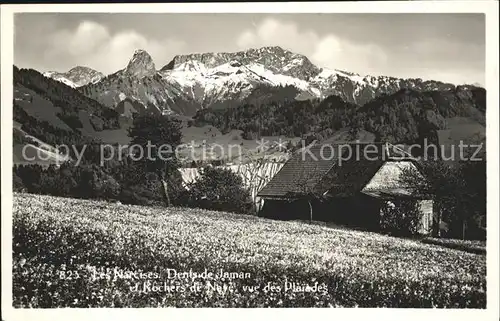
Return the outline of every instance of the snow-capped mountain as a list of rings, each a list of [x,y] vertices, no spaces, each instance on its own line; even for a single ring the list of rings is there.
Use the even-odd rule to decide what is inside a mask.
[[[136,50],[132,58],[123,72],[124,75],[140,79],[146,77],[152,77],[157,73],[156,68],[154,63],[150,55],[146,51],[142,50]]]
[[[207,66],[198,61],[187,61],[171,69],[166,69],[160,71],[160,75],[171,84],[174,84],[183,88],[190,88],[194,89],[199,88],[203,90],[203,94],[192,91],[188,92],[193,100],[199,101],[204,106],[209,106],[221,101],[236,99],[241,100],[250,95],[253,90],[260,85],[267,85],[272,87],[285,86],[289,85],[296,88],[301,92],[307,92],[314,96],[319,96],[320,92],[311,87],[307,81],[287,75],[274,73],[263,65],[255,62],[251,62],[244,64],[237,60],[233,60],[213,67]]]
[[[104,74],[88,67],[77,66],[64,73],[50,71],[43,73],[44,76],[49,77],[64,83],[69,86],[75,88],[80,87],[86,85],[90,83],[95,83],[99,82],[103,77],[104,79]]]
[[[243,65],[253,64],[259,64],[265,66],[270,71],[275,74],[280,74],[297,78],[302,80],[306,80],[319,73],[319,68],[310,62],[306,56],[294,53],[277,46],[265,47],[230,53],[201,53],[175,56],[172,61],[160,70],[171,70],[187,62],[198,62],[209,68],[213,68],[232,61],[237,61]]]
[[[403,88],[413,89],[419,91],[444,90],[449,90],[455,88],[455,85],[433,80],[423,80],[419,78],[402,79],[393,77],[383,76],[361,76],[357,74],[339,70],[331,70],[322,68],[319,74],[309,80],[310,85],[321,91],[322,96],[336,95],[341,97],[344,101],[351,102],[358,104],[363,104],[383,94],[392,94]]]
[[[345,101],[362,104],[382,94],[391,94],[403,88],[409,88],[420,91],[431,90],[448,90],[456,86],[436,81],[424,81],[420,79],[403,79],[381,76],[364,76],[339,70],[332,70],[315,66],[307,57],[278,47],[265,47],[232,53],[200,53],[176,56],[166,65],[158,71],[149,53],[143,50],[136,50],[125,68],[96,82],[91,81],[78,89],[87,95],[108,106],[113,108],[126,99],[142,104],[146,108],[159,113],[177,113],[192,116],[197,110],[208,107],[221,108],[244,102],[256,91],[262,92],[262,87],[271,88],[292,87],[296,89],[295,99],[321,98],[334,94],[342,97]],[[58,74],[49,74],[55,79],[62,81],[70,78],[57,78]]]

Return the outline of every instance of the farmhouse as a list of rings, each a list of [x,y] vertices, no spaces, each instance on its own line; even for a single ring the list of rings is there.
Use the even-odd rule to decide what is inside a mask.
[[[420,203],[421,220],[418,229],[418,234],[428,234],[432,233],[433,211],[431,196],[417,194],[414,187],[399,179],[406,170],[414,170],[421,176],[418,161],[403,149],[387,143],[347,143],[345,144],[319,144],[307,147],[294,153],[281,169],[257,195],[265,201],[259,212],[260,216],[276,219],[330,221],[348,225],[352,225],[375,231],[380,229],[381,217],[387,207],[397,207],[406,200],[413,200]]]

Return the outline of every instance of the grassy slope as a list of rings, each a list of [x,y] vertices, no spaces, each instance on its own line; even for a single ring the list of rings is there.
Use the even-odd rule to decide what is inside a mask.
[[[13,131],[22,137],[23,137],[26,143],[13,143],[13,164],[18,165],[31,165],[35,164],[43,166],[48,166],[52,164],[57,164],[59,165],[68,159],[65,155],[59,154],[55,147],[48,144],[28,134],[21,129],[21,124],[15,121],[13,123]],[[25,149],[24,146],[28,146]],[[24,154],[22,153],[24,148]]]
[[[475,120],[463,117],[454,117],[446,119],[446,129],[444,130],[438,131],[442,143],[448,146],[448,150],[450,147],[450,145],[458,146],[462,140],[465,144],[476,144],[480,143],[485,142],[486,136],[486,127]]]
[[[160,306],[223,306],[227,307],[304,306],[391,306],[485,307],[486,256],[365,232],[337,229],[294,222],[284,222],[203,210],[175,208],[170,209],[122,205],[100,202],[15,193],[13,212],[14,236],[14,306],[62,307],[115,306],[143,307]],[[212,282],[228,285],[230,293],[218,293],[205,288],[201,293],[134,293],[129,290],[135,283],[129,280],[97,281],[89,279],[90,269],[107,267],[159,273],[161,281],[167,280],[166,268],[174,268],[180,271],[226,270],[251,273],[251,279],[216,280]],[[293,282],[312,285],[316,282],[329,286],[326,293],[294,293],[282,289],[277,293],[263,293],[265,284],[284,285],[285,278]],[[60,280],[57,276],[63,264],[65,269],[78,271],[82,277],[78,280]],[[261,285],[260,289],[253,292],[244,289],[243,285]],[[188,285],[184,279],[181,284]]]
[[[455,159],[455,161],[448,160],[448,164],[453,164],[460,160],[462,156],[467,157],[485,157],[486,147],[486,127],[473,119],[462,117],[446,118],[446,129],[438,131],[439,140],[442,156],[448,159]],[[480,153],[476,155],[470,154],[460,155],[460,145],[462,144],[470,146],[469,153],[475,153],[479,145],[483,144]]]
[[[14,89],[14,99],[18,105],[22,108],[31,116],[42,121],[46,121],[55,128],[59,128],[65,130],[72,131],[72,129],[63,121],[56,114],[62,112],[61,108],[53,105],[49,100],[45,99],[33,91],[18,84]]]
[[[14,99],[19,106],[31,116],[41,121],[46,121],[53,127],[69,131],[73,130],[56,115],[63,110],[31,90],[26,88],[21,85],[17,85],[14,89]],[[110,143],[129,144],[130,140],[127,131],[129,124],[125,124],[121,129],[96,131],[91,124],[87,111],[79,111],[79,118],[83,126],[80,130],[82,135],[95,138],[100,139],[105,143]],[[51,164],[59,164],[63,161],[54,155],[46,153],[35,146],[30,146],[26,153],[28,158],[37,157],[32,161],[26,160],[22,155],[23,144],[14,144],[13,157],[14,164],[37,164],[47,166]],[[16,122],[14,125],[14,130],[18,130],[22,135],[29,135],[21,130],[21,124]],[[48,145],[40,141],[40,145]],[[38,139],[32,136],[32,139],[36,140]]]
[[[213,159],[229,159],[236,163],[247,163],[257,158],[264,158],[276,160],[281,160],[287,158],[287,153],[274,148],[277,143],[288,141],[298,141],[301,139],[297,138],[270,136],[263,136],[262,138],[270,149],[266,151],[259,150],[259,145],[256,139],[253,140],[243,139],[241,130],[233,130],[223,135],[218,129],[210,125],[199,127],[192,126],[190,127],[185,126],[182,130],[183,137],[181,142],[194,147],[193,149],[187,148],[181,152],[183,158],[193,157],[197,160],[206,158]]]

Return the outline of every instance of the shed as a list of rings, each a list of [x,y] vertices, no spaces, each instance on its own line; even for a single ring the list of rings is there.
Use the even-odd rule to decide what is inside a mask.
[[[425,179],[420,169],[419,161],[400,147],[387,143],[345,143],[341,144],[317,144],[306,147],[294,153],[281,169],[257,195],[265,201],[259,216],[277,219],[291,220],[295,219],[308,220],[330,221],[362,227],[372,230],[380,229],[382,210],[389,204],[398,204],[402,200],[412,199],[420,203],[422,219],[419,230],[419,234],[431,234],[433,223],[432,197],[428,195],[419,195],[414,186],[409,186],[400,179],[405,169],[413,169]]]

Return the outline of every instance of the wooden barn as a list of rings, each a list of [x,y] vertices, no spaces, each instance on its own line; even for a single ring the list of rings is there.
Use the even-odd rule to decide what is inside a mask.
[[[413,187],[403,183],[400,178],[405,169],[412,169],[421,174],[418,161],[402,149],[387,143],[351,143],[347,144],[314,145],[295,152],[289,160],[257,195],[265,201],[259,212],[259,216],[276,219],[289,220],[309,220],[335,222],[346,225],[351,225],[375,231],[380,229],[381,215],[387,206],[398,206],[402,200],[414,200],[420,203],[421,217],[418,233],[426,235],[432,233],[433,223],[433,213],[432,198],[427,195],[418,195]]]

